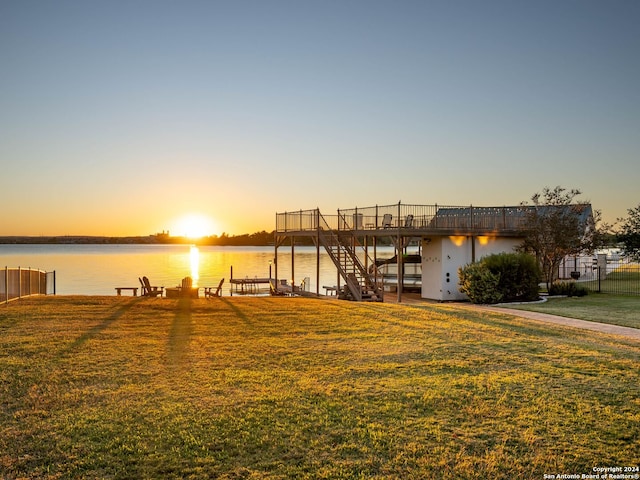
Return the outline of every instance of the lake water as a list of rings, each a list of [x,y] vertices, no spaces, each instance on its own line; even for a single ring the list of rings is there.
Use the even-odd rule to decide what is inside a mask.
[[[232,266],[234,278],[269,277],[270,263],[272,274],[275,278],[274,247],[225,247],[177,245],[0,245],[0,266],[31,268],[56,272],[56,290],[59,295],[115,295],[115,287],[140,287],[138,278],[146,275],[153,285],[172,287],[179,285],[182,278],[190,275],[198,287],[217,286],[221,278],[227,279],[222,294],[230,295],[229,279]],[[316,292],[316,247],[295,247],[295,282],[298,286],[304,277],[310,277],[310,292]],[[336,269],[327,254],[321,249],[320,266],[320,293],[324,293],[323,285],[335,285],[337,281]],[[291,283],[291,247],[279,247],[278,252],[278,277]],[[386,258],[393,256],[393,248],[378,247],[378,258]]]

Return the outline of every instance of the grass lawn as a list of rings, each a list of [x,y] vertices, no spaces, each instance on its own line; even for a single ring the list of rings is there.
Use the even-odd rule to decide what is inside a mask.
[[[132,297],[41,297],[0,305],[0,478],[132,478],[252,478],[542,479],[544,474],[589,474],[597,466],[636,466],[640,461],[640,343],[594,333],[532,323],[502,314],[458,309],[450,305],[368,304],[295,298],[227,298],[191,301]]]
[[[624,264],[607,274],[606,277],[600,280],[594,280],[583,282],[579,283],[592,291],[597,292],[621,294],[639,294],[640,282],[640,264],[636,263]]]
[[[573,318],[636,328],[640,328],[640,296],[591,293],[584,297],[552,298],[544,303],[525,304],[509,306],[511,308],[546,313]]]

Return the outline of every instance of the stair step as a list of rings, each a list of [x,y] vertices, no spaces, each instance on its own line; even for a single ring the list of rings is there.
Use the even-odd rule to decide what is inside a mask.
[[[347,234],[340,234],[328,228],[325,220],[321,217],[327,229],[318,231],[322,234],[318,237],[338,269],[340,274],[345,280],[348,292],[345,290],[345,295],[352,297],[357,300],[368,301],[382,301],[381,293],[376,282],[372,281],[354,250],[353,246],[354,242],[354,236]]]

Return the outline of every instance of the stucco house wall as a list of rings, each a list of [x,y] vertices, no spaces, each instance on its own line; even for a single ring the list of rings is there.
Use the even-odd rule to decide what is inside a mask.
[[[516,246],[521,243],[522,239],[516,238],[451,236],[436,236],[428,238],[423,238],[421,247],[422,255],[422,298],[444,301],[466,300],[467,296],[458,290],[458,269],[472,262],[475,256],[476,261],[487,255],[496,253],[513,252]]]

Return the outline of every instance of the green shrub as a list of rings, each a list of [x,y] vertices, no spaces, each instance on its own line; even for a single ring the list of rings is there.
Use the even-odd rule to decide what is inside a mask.
[[[531,255],[520,253],[501,253],[487,256],[477,262],[459,269],[459,283],[460,291],[466,294],[473,303],[491,303],[521,301],[531,301],[539,299],[539,284],[541,280],[541,275],[539,267],[535,259]]]
[[[499,276],[498,290],[502,293],[502,302],[527,301],[533,301],[539,299],[539,285],[542,279],[539,266],[535,258],[529,254],[521,253],[501,253],[487,256],[480,261],[485,264],[491,272]]]
[[[502,296],[497,288],[500,280],[499,276],[493,273],[482,263],[472,263],[460,268],[458,272],[459,276],[459,283],[460,291],[466,294],[473,303],[486,304],[498,303],[502,300]]]
[[[549,291],[549,296],[555,296],[562,295],[572,297],[580,297],[588,295],[588,290],[586,287],[575,282],[556,282],[550,286]]]

